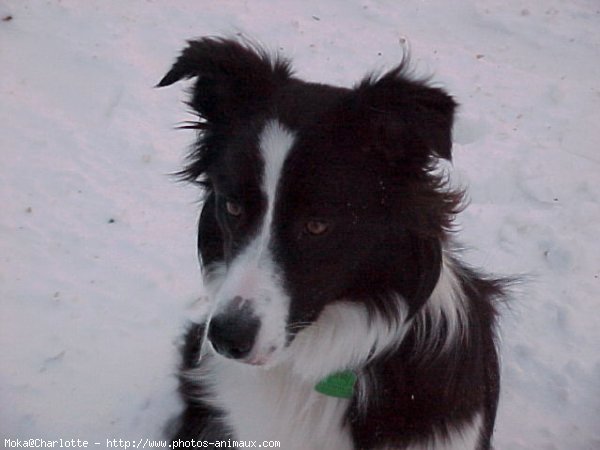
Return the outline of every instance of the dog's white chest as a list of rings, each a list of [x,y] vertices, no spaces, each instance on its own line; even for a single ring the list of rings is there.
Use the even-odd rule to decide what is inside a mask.
[[[345,414],[349,405],[349,400],[325,396],[315,391],[313,386],[298,379],[283,368],[263,370],[216,358],[213,362],[211,375],[215,405],[223,409],[227,415],[227,425],[231,427],[236,440],[247,441],[256,441],[258,446],[264,441],[280,441],[282,449],[291,450],[321,450],[325,448],[333,450],[352,450],[353,446],[349,428],[344,422]]]

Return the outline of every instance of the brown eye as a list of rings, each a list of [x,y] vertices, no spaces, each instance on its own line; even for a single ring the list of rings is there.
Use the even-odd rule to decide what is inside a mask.
[[[307,232],[313,235],[321,235],[327,232],[329,228],[329,223],[323,221],[315,220],[311,220],[306,223],[305,227]]]
[[[242,206],[238,203],[230,201],[226,201],[226,210],[228,214],[232,216],[237,217],[241,216],[242,212]]]

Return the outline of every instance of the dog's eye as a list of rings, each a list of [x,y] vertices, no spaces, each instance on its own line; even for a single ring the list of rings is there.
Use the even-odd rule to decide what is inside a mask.
[[[325,234],[329,229],[329,223],[324,221],[318,220],[311,220],[306,223],[305,228],[308,233],[316,236]]]
[[[229,215],[234,217],[238,217],[242,215],[243,210],[242,206],[238,203],[231,201],[227,201],[225,207],[226,205],[226,210]]]

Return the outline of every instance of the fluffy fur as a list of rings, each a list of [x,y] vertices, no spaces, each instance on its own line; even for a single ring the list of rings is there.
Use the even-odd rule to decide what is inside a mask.
[[[199,119],[188,126],[198,130],[197,140],[182,178],[201,184],[205,196],[199,223],[198,247],[212,308],[205,322],[192,326],[185,338],[180,388],[186,406],[173,431],[173,440],[203,440],[209,443],[226,440],[279,441],[284,449],[490,449],[499,389],[499,372],[494,337],[497,299],[503,296],[503,282],[485,277],[461,263],[450,240],[451,222],[461,206],[462,193],[451,190],[434,168],[437,158],[451,159],[451,132],[455,102],[445,91],[408,76],[405,63],[378,77],[369,76],[352,89],[305,82],[293,76],[289,63],[250,44],[228,39],[204,38],[190,43],[158,86],[166,86],[184,78],[195,78],[190,103]],[[330,397],[316,392],[314,387],[321,379],[341,370],[351,370],[359,377],[351,399]]]

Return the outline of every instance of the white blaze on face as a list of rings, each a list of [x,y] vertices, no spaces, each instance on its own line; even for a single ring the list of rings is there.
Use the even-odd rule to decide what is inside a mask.
[[[253,349],[244,361],[253,364],[265,364],[276,351],[282,349],[286,340],[286,325],[290,300],[283,288],[280,272],[274,262],[270,248],[275,200],[283,166],[295,139],[294,134],[274,119],[267,123],[261,133],[259,141],[260,153],[264,163],[261,189],[267,201],[267,206],[256,236],[248,245],[231,263],[215,296],[213,315],[227,311],[236,296],[243,299],[234,306],[240,308],[249,303],[254,313],[262,322]]]

